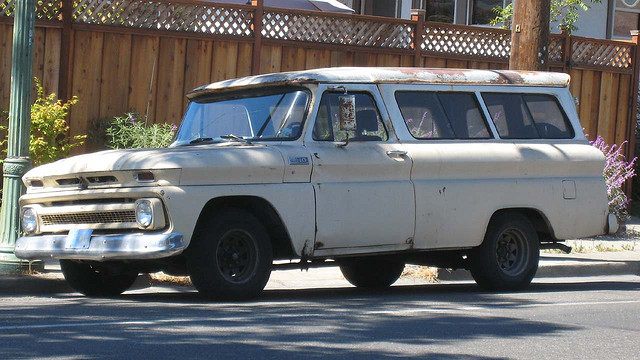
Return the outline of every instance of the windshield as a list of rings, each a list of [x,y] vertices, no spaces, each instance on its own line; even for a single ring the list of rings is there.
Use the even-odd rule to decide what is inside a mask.
[[[175,145],[182,145],[214,141],[263,140],[279,140],[294,139],[299,136],[307,105],[308,95],[304,90],[293,90],[257,96],[236,98],[224,100],[195,100],[190,103],[177,136]]]

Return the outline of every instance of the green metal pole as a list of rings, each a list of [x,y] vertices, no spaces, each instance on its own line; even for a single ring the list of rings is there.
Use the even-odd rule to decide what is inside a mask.
[[[29,154],[30,114],[33,55],[33,42],[35,27],[35,0],[16,0],[14,16],[10,106],[9,110],[8,147],[7,157],[3,164],[3,187],[2,210],[0,222],[0,273],[18,272],[27,269],[29,264],[16,258],[13,253],[16,240],[20,232],[20,211],[18,200],[25,190],[21,178],[31,166]]]

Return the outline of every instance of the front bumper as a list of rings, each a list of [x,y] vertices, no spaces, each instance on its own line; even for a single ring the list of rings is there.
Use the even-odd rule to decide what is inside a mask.
[[[21,237],[17,239],[14,253],[19,258],[28,260],[51,259],[69,259],[102,261],[111,260],[135,260],[154,259],[168,257],[182,252],[186,247],[181,233],[172,233],[168,234],[137,234],[115,235],[92,235],[87,248],[72,248],[73,240],[66,235],[38,235]]]

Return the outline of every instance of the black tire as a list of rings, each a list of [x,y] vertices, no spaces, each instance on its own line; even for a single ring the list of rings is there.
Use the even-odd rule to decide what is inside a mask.
[[[201,221],[193,236],[191,245],[187,253],[187,263],[190,276],[193,284],[203,296],[213,299],[245,300],[259,296],[269,280],[272,263],[272,246],[266,230],[260,221],[248,212],[236,209],[226,209],[217,213],[214,218],[209,221]]]
[[[133,285],[138,276],[138,272],[124,271],[116,271],[116,269],[110,269],[105,266],[95,266],[88,263],[84,263],[71,260],[60,260],[60,264],[62,272],[66,280],[73,289],[87,296],[116,296],[121,294]]]
[[[353,285],[359,288],[379,289],[388,287],[394,283],[401,275],[405,266],[404,260],[398,257],[382,256],[371,256],[340,260],[339,265],[341,271],[346,280]]]
[[[519,290],[528,286],[534,277],[538,267],[540,247],[538,237],[534,227],[526,217],[518,213],[512,212],[510,213],[502,213],[495,216],[489,225],[482,245],[474,249],[469,255],[471,274],[478,285],[488,290]]]

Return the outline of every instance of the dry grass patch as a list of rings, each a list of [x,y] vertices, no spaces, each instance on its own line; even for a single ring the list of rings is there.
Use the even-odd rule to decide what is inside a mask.
[[[438,268],[433,267],[412,265],[407,265],[404,270],[401,276],[404,277],[409,277],[416,278],[424,280],[435,283],[438,282]]]
[[[154,273],[150,275],[152,285],[169,285],[188,286],[192,286],[191,279],[187,276],[175,276],[166,274],[162,272]]]

